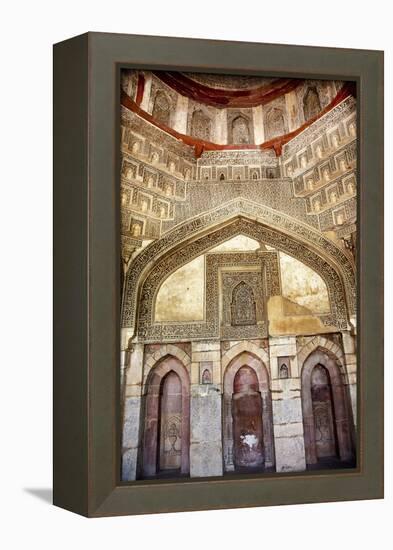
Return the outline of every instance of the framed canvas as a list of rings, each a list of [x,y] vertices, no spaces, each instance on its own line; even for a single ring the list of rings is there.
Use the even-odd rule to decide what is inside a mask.
[[[98,33],[89,33],[54,45],[54,504],[88,517],[381,498],[383,494],[383,52],[373,51]]]

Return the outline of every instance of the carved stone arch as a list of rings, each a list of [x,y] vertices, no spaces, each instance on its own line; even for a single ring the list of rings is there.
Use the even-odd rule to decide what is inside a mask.
[[[144,364],[143,386],[142,389],[144,394],[146,390],[146,384],[148,380],[151,370],[156,366],[166,357],[170,356],[175,358],[179,360],[185,367],[190,377],[191,371],[191,358],[183,349],[178,346],[174,344],[162,344],[160,348],[153,353],[149,353],[145,355]]]
[[[251,354],[260,359],[265,366],[270,377],[270,363],[269,356],[266,350],[249,341],[244,341],[234,345],[223,355],[221,360],[222,370],[222,377],[223,377],[227,367],[232,360],[237,356],[243,352],[247,352]]]
[[[202,336],[208,338],[218,336],[218,315],[214,314],[217,300],[217,283],[214,279],[207,285],[206,308],[206,320],[202,323],[167,324],[154,322],[154,303],[160,287],[169,274],[220,243],[237,234],[242,234],[279,249],[298,259],[318,273],[325,282],[327,286],[331,308],[328,324],[343,328],[347,327],[348,316],[346,307],[344,287],[340,277],[336,270],[308,247],[306,247],[295,239],[286,237],[255,221],[238,218],[234,222],[203,235],[197,240],[175,251],[171,254],[157,261],[143,283],[141,289],[138,320],[138,336],[146,341],[162,341],[171,340],[176,335],[176,339],[182,339],[188,336]]]
[[[159,360],[149,373],[146,385],[146,393],[144,397],[144,408],[142,447],[141,466],[142,477],[151,477],[157,475],[159,446],[160,426],[160,403],[163,383],[167,375],[174,372],[180,381],[181,387],[181,416],[179,432],[181,443],[180,471],[183,475],[189,473],[190,420],[190,377],[183,363],[178,359],[170,354],[168,354]]]
[[[212,122],[209,116],[202,111],[202,109],[196,109],[193,113],[191,119],[191,124],[190,131],[191,135],[199,139],[206,141],[211,141],[212,137]]]
[[[345,366],[344,353],[342,349],[334,342],[321,335],[317,335],[310,341],[306,345],[301,348],[297,355],[298,363],[301,366],[309,355],[313,352],[319,349],[323,349],[326,353],[334,356],[337,361],[342,374],[346,376]]]
[[[133,327],[135,322],[137,298],[143,284],[154,270],[154,281],[161,277],[163,272],[167,273],[169,264],[180,266],[231,237],[237,234],[245,234],[250,237],[266,243],[298,259],[319,273],[325,282],[330,280],[330,291],[339,296],[341,320],[346,316],[345,297],[350,315],[354,313],[356,306],[356,288],[353,258],[319,233],[308,226],[270,208],[262,207],[244,199],[236,199],[220,207],[178,225],[145,248],[133,261],[127,274],[122,315],[122,327]],[[153,299],[154,285],[148,284],[143,290],[143,301]],[[344,301],[340,297],[343,293],[342,285],[346,286]],[[344,319],[338,328],[345,328]],[[181,260],[174,261],[176,253]],[[164,265],[159,262],[165,257]]]
[[[234,470],[233,453],[233,432],[232,399],[234,388],[235,377],[240,369],[245,366],[250,367],[254,372],[258,381],[258,387],[262,400],[262,422],[263,430],[264,462],[266,467],[273,467],[275,462],[274,446],[270,376],[266,364],[261,358],[265,352],[249,342],[244,342],[245,345],[239,348],[239,345],[234,346],[223,358],[222,368],[223,376],[223,440],[224,470],[229,471]]]
[[[185,385],[190,384],[190,374],[189,369],[187,369],[184,362],[172,353],[167,352],[160,357],[154,364],[153,368],[149,369],[149,372],[146,377],[146,383],[151,385],[153,382],[153,377],[158,376],[161,380],[165,374],[171,369],[181,376],[182,380]],[[173,360],[172,364],[168,366],[168,360]],[[180,373],[179,369],[184,369],[184,373]],[[189,393],[189,386],[187,389]],[[174,348],[178,346],[173,346]],[[190,357],[187,355],[188,359]],[[147,389],[145,385],[145,390]]]
[[[171,102],[169,98],[165,92],[161,90],[158,90],[155,96],[153,105],[152,114],[153,118],[159,122],[169,126],[170,121],[171,109]]]
[[[354,425],[350,405],[348,389],[344,383],[339,360],[331,351],[327,349],[318,348],[307,356],[301,367],[301,389],[304,435],[306,454],[306,464],[315,464],[319,461],[317,456],[315,427],[311,387],[312,373],[315,367],[319,365],[325,368],[329,376],[332,396],[334,415],[334,424],[337,441],[337,450],[339,459],[343,461],[352,461],[355,453],[354,438]]]

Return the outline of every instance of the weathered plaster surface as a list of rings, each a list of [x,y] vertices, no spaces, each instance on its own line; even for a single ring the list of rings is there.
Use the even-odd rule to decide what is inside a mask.
[[[155,321],[192,321],[203,320],[204,314],[204,256],[200,256],[179,269],[168,277],[159,290],[156,301],[155,316]]]
[[[286,298],[303,306],[315,313],[327,313],[329,310],[329,302],[328,293],[326,285],[320,276],[311,269],[299,261],[292,257],[280,252],[280,260],[282,287],[283,296]]]
[[[268,302],[269,334],[275,336],[288,334],[291,335],[312,334],[324,332],[333,332],[337,330],[334,326],[325,326],[319,318],[306,308],[292,302],[281,296],[272,296]]]

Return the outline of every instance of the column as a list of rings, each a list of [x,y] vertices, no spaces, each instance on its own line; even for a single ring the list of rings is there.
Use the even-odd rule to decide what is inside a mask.
[[[176,109],[173,116],[173,120],[172,125],[173,129],[183,134],[187,134],[187,129],[188,109],[189,99],[186,97],[178,94]]]
[[[296,355],[297,351],[296,344],[296,337],[291,336],[287,337],[269,337],[269,349],[272,384],[272,399],[274,440],[277,472],[304,471],[306,468],[303,423],[301,401],[301,386]],[[289,378],[279,378],[279,357],[288,358]]]
[[[190,477],[222,476],[223,472],[222,445],[221,388],[220,341],[202,341],[192,343],[191,388],[190,435]],[[202,375],[205,370],[209,371],[211,376],[210,383],[202,383]]]
[[[144,73],[145,79],[144,91],[142,101],[140,106],[142,110],[148,112],[149,108],[150,99],[151,93],[152,77],[151,73]]]
[[[144,348],[143,344],[133,344],[132,350],[129,354],[129,363],[125,375],[124,398],[122,445],[122,481],[136,480],[138,451],[140,443],[140,420],[142,392],[143,362],[143,356]]]
[[[300,125],[299,121],[298,110],[298,104],[296,92],[294,91],[285,94],[285,100],[287,116],[289,131],[293,131]]]
[[[223,144],[224,145],[228,143],[227,115],[226,109],[217,109],[217,113],[215,119],[214,137],[212,140],[219,144]]]
[[[265,140],[264,135],[263,112],[263,107],[264,106],[260,105],[252,108],[253,117],[254,135],[254,140],[256,144],[262,144]]]

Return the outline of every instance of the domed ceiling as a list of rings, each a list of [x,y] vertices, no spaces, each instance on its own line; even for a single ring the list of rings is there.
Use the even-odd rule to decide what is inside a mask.
[[[204,151],[230,149],[274,149],[277,156],[281,154],[282,146],[354,92],[353,84],[344,82],[251,76],[172,72],[168,71],[141,71],[132,70],[124,72],[122,86],[122,105],[172,136],[195,148],[195,156],[199,157]]]
[[[234,75],[211,74],[203,73],[194,73],[180,73],[198,83],[214,88],[226,90],[247,90],[260,87],[265,86],[273,82],[277,78],[269,78],[256,76]]]
[[[247,108],[265,104],[280,96],[293,90],[304,81],[292,78],[288,79],[268,79],[253,77],[237,77],[221,75],[220,83],[225,82],[225,78],[229,78],[228,83],[232,83],[228,88],[224,88],[216,86],[212,86],[208,83],[211,79],[208,77],[219,75],[206,75],[207,84],[203,83],[205,75],[201,75],[202,79],[190,78],[188,74],[175,72],[158,71],[154,73],[157,78],[174,90],[184,96],[194,100],[220,109],[232,107]],[[238,83],[239,88],[234,85]],[[248,86],[244,85],[247,81]],[[242,78],[246,79],[244,82]]]

